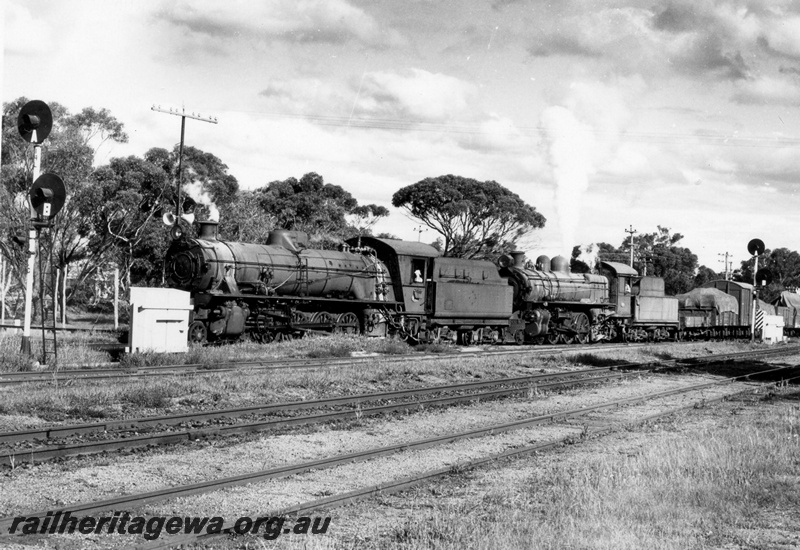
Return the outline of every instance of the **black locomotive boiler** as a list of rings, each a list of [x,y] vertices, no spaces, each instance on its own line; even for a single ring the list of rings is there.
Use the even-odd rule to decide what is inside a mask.
[[[599,262],[599,274],[570,274],[568,261],[560,255],[552,259],[541,255],[532,269],[521,252],[501,256],[498,261],[500,275],[507,278],[514,291],[513,322],[521,324],[525,341],[556,343],[585,343],[602,340],[624,340],[629,341],[662,340],[675,337],[678,329],[678,299],[665,295],[663,279],[656,277],[640,277],[636,271],[624,264],[613,262]]]
[[[189,341],[199,343],[215,340],[236,339],[246,333],[263,343],[308,332],[359,332],[371,336],[395,335],[416,341],[425,341],[461,335],[462,341],[471,342],[475,334],[496,340],[506,337],[510,314],[512,289],[491,262],[443,258],[435,248],[425,244],[369,237],[351,240],[338,251],[310,249],[305,233],[273,230],[265,244],[231,242],[217,239],[215,222],[202,222],[198,237],[173,241],[165,259],[165,277],[169,286],[191,292],[193,303],[189,328]]]

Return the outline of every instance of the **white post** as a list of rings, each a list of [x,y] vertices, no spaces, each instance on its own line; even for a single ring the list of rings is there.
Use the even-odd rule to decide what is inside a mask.
[[[119,328],[118,304],[119,294],[118,290],[119,286],[119,270],[118,266],[115,266],[114,273],[114,328],[117,329]]]
[[[754,257],[753,284],[753,300],[751,316],[751,343],[755,343],[755,322],[757,305],[757,292],[756,288],[757,282],[758,260],[758,253],[756,253]]]
[[[53,321],[55,325],[59,316],[59,305],[58,294],[60,283],[61,270],[56,268],[56,279],[55,283],[53,287]]]
[[[0,257],[0,324],[5,324],[6,318],[5,314],[6,306],[6,274],[5,261],[4,257]]]
[[[30,356],[31,354],[31,326],[32,300],[34,281],[34,274],[36,250],[37,231],[31,220],[30,225],[28,243],[28,257],[26,277],[25,304],[23,330],[21,345],[21,352]],[[34,182],[39,178],[41,167],[41,144],[36,143],[35,134],[34,135],[34,156],[33,179]],[[32,221],[35,214],[32,205],[30,208],[30,216]]]
[[[62,292],[61,298],[62,298],[61,314],[62,318],[62,326],[66,325],[66,295],[67,283],[68,269],[68,265],[65,265],[63,269]]]

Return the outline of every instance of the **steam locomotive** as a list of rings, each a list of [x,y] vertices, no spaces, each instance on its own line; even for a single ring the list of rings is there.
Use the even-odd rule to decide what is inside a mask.
[[[426,244],[371,237],[352,238],[338,251],[310,249],[305,233],[273,230],[264,244],[219,241],[216,222],[201,222],[198,237],[174,240],[165,259],[165,276],[169,286],[191,292],[193,303],[189,328],[190,343],[237,339],[246,334],[263,343],[313,332],[363,333],[368,336],[395,336],[415,342],[457,341],[463,344],[490,342],[535,342],[564,343],[622,339],[635,340],[675,338],[679,332],[678,299],[664,295],[664,279],[639,276],[631,267],[613,262],[601,262],[599,274],[571,274],[566,258],[540,256],[532,267],[520,252],[502,256],[497,262],[442,257],[438,250]]]

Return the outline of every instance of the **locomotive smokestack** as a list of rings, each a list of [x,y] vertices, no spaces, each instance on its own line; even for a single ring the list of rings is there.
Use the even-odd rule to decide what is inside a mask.
[[[205,240],[217,240],[217,234],[218,222],[209,220],[204,221],[200,221],[199,238]]]
[[[509,253],[513,259],[515,266],[519,268],[523,268],[525,263],[525,251],[513,251]]]

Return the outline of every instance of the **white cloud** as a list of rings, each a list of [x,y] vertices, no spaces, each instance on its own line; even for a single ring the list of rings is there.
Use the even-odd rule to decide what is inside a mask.
[[[751,80],[738,81],[735,85],[735,91],[733,95],[733,100],[740,103],[747,104],[775,104],[796,105],[800,104],[800,87],[793,81],[786,79],[771,77],[766,76]]]
[[[344,90],[318,78],[297,78],[293,79],[271,79],[259,94],[270,107],[277,111],[292,114],[302,113],[323,115],[333,113],[349,113],[348,99],[352,104],[352,99],[347,96]]]
[[[298,43],[340,43],[355,39],[367,45],[383,47],[402,43],[401,37],[394,31],[384,28],[378,21],[363,10],[343,0],[278,0],[267,2],[254,2],[247,0],[230,0],[222,4],[216,0],[185,0],[165,8],[159,16],[195,35],[203,35],[217,39],[222,38],[234,39],[243,37],[260,41],[280,40]]]
[[[50,37],[52,33],[46,21],[40,17],[35,16],[28,6],[12,1],[4,1],[5,23],[3,34],[4,49],[6,54],[27,54],[47,52],[51,46]]]
[[[473,85],[454,77],[439,73],[432,73],[422,69],[413,68],[400,72],[391,72],[385,71],[366,73],[357,105],[356,111],[385,116],[405,116],[431,121],[439,121],[464,113],[475,90]]]
[[[800,17],[782,16],[771,19],[765,26],[764,36],[770,48],[780,53],[796,58],[800,58]]]

